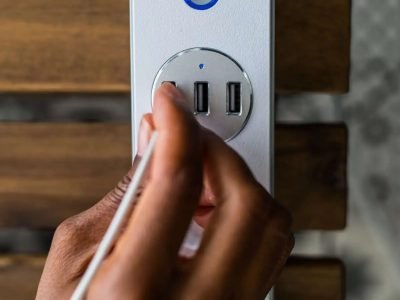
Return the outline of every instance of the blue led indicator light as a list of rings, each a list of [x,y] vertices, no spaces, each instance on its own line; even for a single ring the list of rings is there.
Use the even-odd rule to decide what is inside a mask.
[[[199,67],[200,70],[202,70],[206,67],[205,66],[204,64],[200,64]]]
[[[219,0],[185,0],[186,4],[190,6],[192,8],[198,10],[207,10],[213,7]]]

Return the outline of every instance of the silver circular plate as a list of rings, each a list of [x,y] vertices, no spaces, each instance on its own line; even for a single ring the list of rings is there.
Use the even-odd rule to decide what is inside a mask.
[[[174,82],[178,88],[182,91],[191,106],[196,117],[201,125],[211,130],[227,141],[232,139],[241,132],[250,116],[252,105],[252,86],[249,78],[246,73],[236,61],[227,55],[214,49],[202,48],[193,48],[181,52],[175,55],[164,64],[159,71],[155,79],[152,92],[153,98],[156,90],[163,82]],[[196,113],[195,94],[195,82],[208,83],[208,113]],[[236,113],[229,113],[229,83],[240,84],[240,111]]]

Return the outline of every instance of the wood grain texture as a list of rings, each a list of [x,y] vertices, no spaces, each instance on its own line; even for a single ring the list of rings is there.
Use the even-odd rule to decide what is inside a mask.
[[[343,264],[341,261],[334,259],[310,259],[306,260],[302,259],[291,259],[288,264],[276,286],[275,295],[277,300],[334,300],[345,299],[345,269]]]
[[[303,0],[299,1],[293,0],[276,0],[276,83],[278,92],[302,92],[306,91],[315,92],[343,93],[349,90],[350,49],[351,5],[351,0]]]
[[[130,132],[130,125],[125,123],[94,123],[90,124],[78,123],[0,123],[0,227],[54,228],[63,220],[91,206],[116,184],[129,168],[131,155]],[[276,186],[278,198],[294,213],[294,229],[342,229],[345,225],[346,202],[345,193],[346,182],[345,171],[346,132],[343,126],[285,126],[277,128],[277,175]]]
[[[309,229],[319,228],[326,230],[344,229],[346,225],[347,205],[347,155],[348,151],[347,146],[348,135],[346,127],[340,124],[335,125],[319,124],[302,126],[280,125],[276,133],[276,198],[289,208],[295,217],[294,222],[294,228]]]
[[[35,299],[36,292],[45,261],[45,256],[0,256],[0,299],[7,300],[20,300]]]
[[[128,0],[94,0],[90,1],[72,0],[26,0],[20,1],[0,0],[0,9],[0,92],[125,92],[129,92],[129,17]],[[326,91],[339,93],[347,91],[350,44],[349,39],[350,0],[277,0],[277,90],[281,92],[290,91]]]
[[[344,269],[341,261],[329,260],[291,259],[283,272],[276,288],[276,300],[343,300],[344,280]],[[34,299],[39,281],[45,261],[45,256],[6,256],[0,256],[0,299],[21,300]]]
[[[41,91],[59,91],[63,92],[74,91],[80,92],[91,91],[129,91],[129,0],[95,0],[91,1],[71,0],[26,0],[22,1],[0,0],[0,7],[0,69],[0,91]]]

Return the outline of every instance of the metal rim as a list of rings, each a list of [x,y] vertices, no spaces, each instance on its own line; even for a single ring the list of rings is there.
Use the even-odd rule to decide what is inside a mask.
[[[160,76],[161,76],[170,63],[181,56],[191,52],[200,51],[207,51],[216,53],[221,55],[227,58],[233,62],[239,68],[247,82],[249,87],[250,93],[250,101],[248,114],[244,120],[242,125],[238,131],[233,135],[224,141],[228,142],[232,140],[241,133],[241,132],[247,124],[251,115],[253,107],[253,87],[250,79],[248,75],[242,66],[234,59],[232,57],[221,51],[216,49],[205,47],[193,47],[179,52],[167,60],[162,66],[156,75],[152,85],[152,95],[151,104],[152,108],[156,89],[155,88]]]

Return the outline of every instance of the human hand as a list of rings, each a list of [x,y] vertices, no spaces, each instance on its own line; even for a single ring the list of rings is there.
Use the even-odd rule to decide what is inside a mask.
[[[274,283],[293,247],[293,240],[290,230],[290,216],[265,190],[255,179],[242,159],[219,138],[212,133],[200,127],[187,107],[181,93],[170,84],[165,84],[158,91],[155,98],[153,115],[146,115],[141,124],[139,152],[143,152],[153,129],[158,131],[159,135],[150,170],[137,204],[113,248],[97,274],[88,292],[87,299],[263,299]],[[125,192],[135,169],[135,165],[121,183],[101,201],[89,210],[67,220],[57,229],[37,294],[37,299],[69,299],[93,256]],[[190,260],[178,259],[178,252],[192,217],[206,230],[198,253]]]

